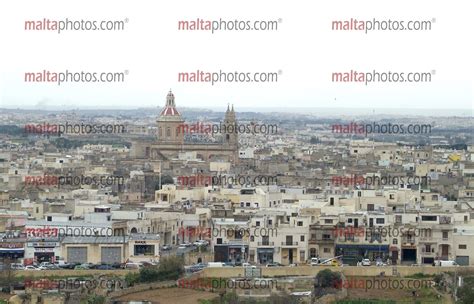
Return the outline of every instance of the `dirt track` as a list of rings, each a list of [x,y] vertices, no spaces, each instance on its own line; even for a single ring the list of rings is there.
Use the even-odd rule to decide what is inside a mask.
[[[155,304],[173,304],[177,303],[182,304],[197,304],[199,299],[213,299],[219,296],[215,293],[207,292],[181,288],[164,288],[162,289],[158,289],[145,291],[127,295],[116,299],[120,301],[138,301],[143,300],[150,301]]]

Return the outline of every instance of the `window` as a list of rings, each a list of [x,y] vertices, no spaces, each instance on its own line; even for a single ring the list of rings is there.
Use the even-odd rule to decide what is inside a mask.
[[[352,217],[351,219],[350,217],[348,220],[348,223],[352,223],[353,221]]]
[[[403,223],[402,222],[402,216],[400,215],[396,215],[395,218],[395,222],[399,224]]]
[[[422,221],[437,221],[437,216],[422,216]]]
[[[250,207],[250,202],[246,202],[246,207]]]
[[[39,207],[36,207],[36,213],[39,213]]]
[[[254,238],[253,234],[250,238],[250,241],[253,242],[254,242]]]
[[[367,204],[367,211],[374,211],[374,204]]]
[[[361,191],[358,191],[357,196],[360,197],[362,196],[361,193],[362,195]]]
[[[334,199],[332,196],[330,199],[330,206],[334,206]]]
[[[306,260],[305,257],[305,252],[306,251],[302,250],[300,252],[300,261],[303,262]]]
[[[443,239],[447,239],[449,234],[448,231],[443,231],[442,233],[442,237]]]
[[[392,242],[393,245],[397,245],[398,243],[398,239],[394,238]]]
[[[305,241],[305,239],[304,235],[301,235],[300,237],[300,241],[303,242]]]
[[[331,251],[331,249],[327,247],[325,247],[324,249],[323,247],[323,252],[326,253],[330,253]]]
[[[298,221],[297,224],[297,226],[303,226],[303,222],[302,221]]]
[[[324,222],[326,224],[332,224],[333,222],[333,220],[331,219],[325,219]]]
[[[323,234],[322,236],[322,240],[331,240],[331,235],[329,234]]]
[[[460,249],[467,249],[467,245],[463,244],[461,244],[457,247]]]
[[[155,247],[154,245],[135,245],[134,248],[134,256],[149,255],[153,256],[154,255]]]
[[[52,221],[52,217],[51,216],[47,216],[47,221],[50,222]]]
[[[256,227],[258,227],[260,226],[260,221],[256,221],[256,225],[255,223]]]
[[[268,221],[268,225],[272,226],[270,225],[272,225],[272,220],[270,218]]]
[[[376,218],[376,223],[379,224],[384,224],[385,223],[385,219],[383,218]]]

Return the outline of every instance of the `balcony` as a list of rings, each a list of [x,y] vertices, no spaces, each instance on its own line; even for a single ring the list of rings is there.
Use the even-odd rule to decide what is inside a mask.
[[[286,247],[297,246],[298,246],[298,242],[281,242],[281,245]]]
[[[424,237],[419,237],[419,242],[426,242],[433,243],[437,242],[437,238],[436,238],[432,236],[422,236]]]
[[[414,237],[409,238],[405,237],[402,237],[401,241],[402,243],[406,243],[415,244],[416,241]]]
[[[339,242],[343,243],[352,242],[356,242],[358,243],[360,239],[358,238],[347,238],[341,237],[343,238],[339,238],[338,241]]]
[[[432,248],[432,251],[426,251],[424,247],[423,249],[422,247],[421,256],[426,257],[435,257],[436,255],[434,251],[434,248]]]
[[[321,239],[317,239],[316,238],[315,243],[322,244],[328,244],[336,242],[334,238],[319,238]]]
[[[270,246],[272,247],[274,246],[274,242],[259,242],[257,243],[258,247]]]

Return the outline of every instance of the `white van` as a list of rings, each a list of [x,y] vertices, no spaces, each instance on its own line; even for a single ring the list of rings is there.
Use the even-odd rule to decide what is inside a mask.
[[[208,262],[208,267],[224,267],[224,263],[222,262]]]
[[[457,266],[459,265],[454,261],[450,260],[439,260],[437,265],[442,267]]]

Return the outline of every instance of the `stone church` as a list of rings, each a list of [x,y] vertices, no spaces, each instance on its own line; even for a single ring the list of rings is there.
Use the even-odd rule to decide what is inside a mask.
[[[157,120],[157,128],[158,128],[156,141],[151,142],[143,141],[134,141],[132,145],[132,154],[134,158],[143,158],[151,160],[169,160],[178,158],[179,153],[186,152],[196,152],[198,158],[207,161],[228,161],[233,163],[237,163],[239,159],[238,150],[238,133],[232,130],[233,128],[221,128],[225,131],[217,135],[217,141],[214,137],[212,141],[197,139],[184,131],[183,125],[185,122],[180,113],[176,107],[174,94],[170,91],[166,98],[166,103]],[[227,108],[224,119],[222,123],[223,126],[236,125],[237,123],[233,105],[231,109]]]

